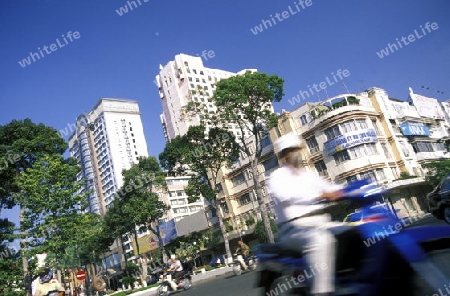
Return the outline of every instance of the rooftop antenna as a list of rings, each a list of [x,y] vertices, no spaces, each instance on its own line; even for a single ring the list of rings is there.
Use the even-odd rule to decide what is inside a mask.
[[[345,83],[342,81],[342,83],[346,90],[349,95],[350,93]]]
[[[327,99],[329,99],[329,96],[326,90],[326,88],[324,88],[325,94],[326,92]]]
[[[319,95],[319,92],[316,92],[316,95],[318,99],[318,103],[322,102],[321,101],[321,99]]]

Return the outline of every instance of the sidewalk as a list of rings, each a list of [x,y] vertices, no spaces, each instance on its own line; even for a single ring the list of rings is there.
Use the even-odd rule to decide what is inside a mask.
[[[192,284],[194,285],[197,283],[201,283],[205,281],[214,279],[220,276],[228,274],[233,272],[231,267],[221,267],[216,269],[208,271],[204,273],[197,274],[192,276]],[[136,292],[128,295],[135,296],[143,296],[154,295],[157,289],[157,287],[152,287],[152,288],[142,291]]]

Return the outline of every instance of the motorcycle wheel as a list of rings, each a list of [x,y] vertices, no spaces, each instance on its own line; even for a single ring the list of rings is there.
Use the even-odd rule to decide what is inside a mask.
[[[168,286],[164,285],[160,285],[157,290],[157,295],[160,296],[167,296],[168,294]]]
[[[233,265],[233,273],[238,276],[242,274],[242,271],[240,263],[239,262],[234,264]]]
[[[186,277],[183,281],[183,286],[182,286],[184,290],[186,290],[190,289],[190,288],[192,285],[191,281],[187,278]]]
[[[256,270],[257,266],[257,262],[254,260],[253,260],[251,265],[250,266],[251,271],[252,270]]]
[[[449,224],[450,224],[450,207],[445,207],[443,211],[443,213],[444,221]]]

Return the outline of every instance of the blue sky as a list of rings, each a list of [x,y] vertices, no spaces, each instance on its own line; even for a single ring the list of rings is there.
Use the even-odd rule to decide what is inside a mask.
[[[310,85],[324,81],[339,69],[347,69],[350,74],[344,81],[350,92],[357,93],[373,86],[385,88],[392,98],[406,99],[410,85],[417,93],[443,100],[450,99],[450,17],[450,2],[445,0],[429,1],[362,1],[358,0],[328,1],[311,0],[312,4],[302,9],[298,0],[244,0],[210,1],[204,0],[180,1],[134,0],[137,6],[121,16],[115,11],[128,4],[126,0],[2,0],[0,4],[0,38],[2,42],[0,58],[0,124],[6,124],[15,119],[31,118],[36,123],[43,123],[59,130],[74,122],[78,114],[90,111],[101,97],[111,97],[135,100],[139,102],[149,153],[156,156],[163,150],[165,145],[159,119],[161,108],[156,87],[153,82],[160,63],[164,65],[180,53],[199,55],[205,50],[213,50],[216,56],[203,62],[206,66],[235,72],[247,68],[255,68],[263,72],[278,75],[285,79],[285,97],[281,103],[274,104],[276,111],[294,109],[288,100]],[[381,58],[376,54],[390,43],[414,33],[415,29],[422,37]],[[64,46],[23,67],[18,63],[40,48],[56,43],[57,37]],[[250,29],[286,10],[289,17],[255,35]],[[326,88],[329,97],[347,92],[342,85],[337,83]],[[428,22],[436,22],[439,28],[424,35],[420,29]],[[61,35],[67,36],[68,31],[79,32],[79,38],[65,44]],[[327,98],[325,92],[319,92],[311,101]]]

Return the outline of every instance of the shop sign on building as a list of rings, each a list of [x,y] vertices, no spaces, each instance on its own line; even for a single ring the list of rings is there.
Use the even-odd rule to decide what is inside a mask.
[[[410,122],[406,123],[400,124],[400,128],[404,136],[430,136],[430,134],[429,127],[423,124],[424,123],[413,122]]]
[[[368,143],[373,143],[378,141],[375,130],[371,129],[364,129],[360,130],[349,132],[334,138],[324,143],[324,148],[326,155],[330,156],[338,152],[361,144]]]

